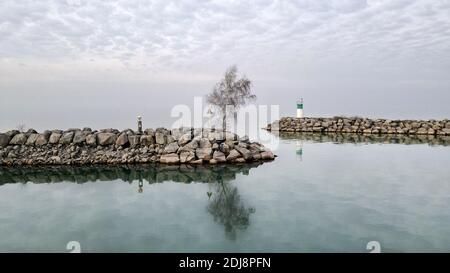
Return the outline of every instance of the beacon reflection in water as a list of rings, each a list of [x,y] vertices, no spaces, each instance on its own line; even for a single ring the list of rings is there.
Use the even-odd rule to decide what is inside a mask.
[[[303,140],[296,140],[296,155],[299,161],[303,161]]]

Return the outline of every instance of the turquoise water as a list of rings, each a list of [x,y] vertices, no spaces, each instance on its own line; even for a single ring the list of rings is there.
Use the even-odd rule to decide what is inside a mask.
[[[279,142],[276,151],[278,157],[275,161],[258,165],[199,167],[124,166],[114,167],[0,169],[0,251],[66,252],[67,241],[79,241],[82,252],[352,252],[368,252],[365,245],[370,241],[379,241],[382,252],[435,252],[450,251],[450,150],[448,139],[422,138],[391,138],[333,137],[291,134],[273,138]]]

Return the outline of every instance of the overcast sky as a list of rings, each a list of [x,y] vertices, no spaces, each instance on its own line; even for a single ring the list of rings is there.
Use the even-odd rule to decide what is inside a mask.
[[[254,82],[254,90],[260,104],[280,104],[282,115],[294,115],[295,101],[300,96],[305,98],[305,113],[313,116],[353,115],[396,118],[450,118],[450,0],[386,0],[218,1],[149,1],[125,0],[121,1],[53,0],[28,1],[2,0],[0,4],[0,131],[24,122],[31,127],[59,126],[64,127],[81,126],[87,122],[100,126],[122,127],[121,123],[133,119],[137,113],[147,114],[147,120],[167,119],[170,115],[170,108],[177,103],[193,104],[192,96],[206,94],[220,77],[227,66],[234,64]]]

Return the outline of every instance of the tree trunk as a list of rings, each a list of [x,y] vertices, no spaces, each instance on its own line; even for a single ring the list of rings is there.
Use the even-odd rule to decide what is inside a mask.
[[[236,110],[233,114],[233,119],[234,125],[233,130],[235,131],[232,133],[237,133],[237,116],[238,114]]]
[[[223,109],[222,112],[223,117],[221,118],[223,118],[222,123],[222,129],[224,133],[226,130],[226,126],[227,128],[226,123],[226,119],[227,117],[226,113],[226,109]]]

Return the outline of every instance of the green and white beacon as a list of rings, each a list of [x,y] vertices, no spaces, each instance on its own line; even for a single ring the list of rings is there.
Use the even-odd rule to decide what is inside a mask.
[[[303,98],[302,98],[298,101],[297,102],[297,118],[302,118],[304,117],[304,113],[303,108],[304,108],[303,103]]]

